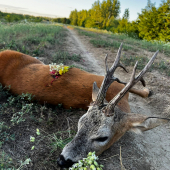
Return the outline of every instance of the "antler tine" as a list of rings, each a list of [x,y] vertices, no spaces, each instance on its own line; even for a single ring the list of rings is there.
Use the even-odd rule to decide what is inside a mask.
[[[105,67],[106,75],[109,70],[108,66],[107,61],[108,54],[106,54],[105,59]]]
[[[141,78],[147,71],[151,66],[153,64],[154,60],[156,57],[159,51],[158,49],[156,52],[152,57],[148,63],[144,68],[137,76],[137,78],[138,82]]]
[[[108,68],[107,59],[108,55],[106,55],[105,59],[105,63],[106,73],[103,81],[99,91],[97,95],[97,98],[94,104],[100,106],[104,105],[103,104],[104,98],[105,100],[106,93],[109,87],[113,81],[116,81],[123,84],[127,84],[123,82],[122,82],[117,78],[113,76],[114,73],[117,67],[121,67],[122,68],[127,72],[127,71],[123,65],[121,64],[120,63],[120,57],[123,43],[121,43],[121,44],[118,51],[115,61],[110,69]]]
[[[120,67],[124,69],[124,71],[128,72],[124,66],[122,66],[124,65],[120,63],[120,59],[121,51],[123,43],[121,43],[120,47],[117,54],[114,64],[112,65],[111,69],[115,68],[115,71],[117,67]],[[117,81],[117,82],[125,85],[128,83],[122,82],[118,79],[117,79],[113,81]],[[142,77],[141,80],[140,80],[143,86],[145,87],[145,81]],[[116,67],[113,66],[117,65],[116,66]]]
[[[115,71],[117,67],[121,67],[122,68],[127,72],[128,72],[126,69],[120,62],[121,51],[122,49],[123,43],[121,43],[120,47],[119,47],[115,61],[112,66],[110,70],[112,70],[114,72]]]
[[[142,77],[140,80],[143,86],[145,87],[146,85],[144,78]]]
[[[114,109],[117,104],[123,97],[137,82],[141,80],[143,81],[143,78],[142,78],[147,71],[149,69],[157,55],[159,51],[159,49],[152,57],[150,60],[140,73],[135,77],[136,70],[138,62],[136,62],[136,63],[133,70],[129,83],[127,83],[125,87],[113,98],[105,108],[103,108],[103,113],[104,111],[105,115],[109,117],[109,116],[113,116],[114,114]]]

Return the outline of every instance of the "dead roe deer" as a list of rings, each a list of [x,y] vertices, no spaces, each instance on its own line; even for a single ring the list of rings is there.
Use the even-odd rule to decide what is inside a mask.
[[[62,103],[64,108],[70,109],[70,107],[75,108],[79,108],[88,109],[89,104],[92,100],[91,93],[92,95],[92,85],[95,80],[96,84],[100,87],[104,77],[102,76],[92,74],[81,70],[77,68],[70,68],[68,72],[64,74],[54,81],[53,80],[54,79],[49,73],[49,65],[45,65],[40,61],[32,57],[16,51],[7,50],[0,52],[0,83],[4,86],[11,86],[10,91],[14,94],[30,93],[36,97],[33,97],[41,103],[45,103],[44,102],[55,105]],[[124,88],[124,84],[114,81],[110,86],[107,92],[106,99],[108,102],[115,96]],[[129,94],[127,93],[121,100],[118,104],[120,108],[124,111],[129,112],[130,110],[128,102],[128,98]],[[149,93],[148,89],[143,90],[139,90],[132,88],[129,92],[134,93],[143,97],[147,97]],[[52,80],[53,81],[52,86],[51,84]]]
[[[137,62],[135,66],[132,74],[130,80],[122,90],[118,92],[116,96],[109,100],[109,104],[105,99],[106,93],[109,87],[113,81],[118,80],[113,75],[117,67],[120,66],[120,61],[119,63],[121,53],[122,45],[121,45],[118,52],[116,59],[111,68],[109,69],[107,65],[107,56],[105,61],[106,65],[106,74],[99,90],[95,82],[93,88],[93,101],[86,114],[85,114],[79,119],[78,126],[78,131],[72,141],[65,146],[58,160],[58,165],[63,168],[72,166],[73,163],[77,162],[81,159],[85,158],[89,152],[95,151],[96,155],[100,155],[104,150],[108,149],[111,145],[122,137],[126,132],[130,130],[136,132],[140,132],[144,131],[149,130],[160,125],[160,124],[165,123],[169,121],[169,119],[163,118],[153,117],[149,117],[141,114],[129,113],[129,110],[120,107],[116,105],[122,100],[122,98],[126,96],[128,92],[137,82],[141,80],[143,76],[150,67],[154,60],[158,52],[156,52],[141,72],[135,77],[135,73],[137,66]]]

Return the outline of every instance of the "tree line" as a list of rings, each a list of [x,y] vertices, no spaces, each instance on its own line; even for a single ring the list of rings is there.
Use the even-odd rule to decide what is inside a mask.
[[[71,12],[69,17],[71,26],[72,25],[81,26],[83,27],[105,29],[114,33],[123,33],[131,37],[149,40],[155,40],[170,41],[170,0],[162,0],[162,1],[158,8],[156,8],[154,3],[151,2],[151,0],[148,0],[146,7],[142,9],[141,13],[138,13],[138,17],[136,21],[129,22],[129,17],[130,13],[129,9],[125,9],[124,13],[122,18],[119,17],[120,11],[120,1],[118,0],[104,0],[101,2],[98,0],[92,4],[92,8],[88,10],[84,10],[78,11],[76,9],[72,11]]]
[[[42,17],[38,16],[38,17],[27,15],[25,15],[12,13],[1,12],[0,10],[0,20],[6,22],[16,22],[21,21],[26,19],[27,21],[36,22],[40,22],[44,20],[48,20],[47,21],[51,19],[47,17]]]
[[[9,22],[16,22],[25,20],[29,22],[37,22],[48,21],[61,23],[66,24],[70,24],[70,19],[66,18],[55,18],[43,17],[39,16],[35,17],[36,16],[25,15],[13,13],[9,13],[1,12],[0,10],[0,21]]]

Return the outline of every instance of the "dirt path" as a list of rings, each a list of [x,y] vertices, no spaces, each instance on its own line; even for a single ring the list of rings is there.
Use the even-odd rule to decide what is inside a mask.
[[[80,64],[77,65],[85,69],[86,70],[90,71],[92,73],[100,75],[103,75],[104,72],[102,67],[100,65],[99,61],[96,60],[93,55],[82,43],[78,37],[73,30],[69,29],[68,30],[70,34],[70,36],[68,38],[67,42],[69,45],[67,48],[68,51],[73,53],[80,54],[81,54],[81,56],[83,60],[84,61]]]
[[[120,150],[121,145],[121,151],[123,164],[127,170],[170,170],[170,125],[168,124],[146,132],[140,135],[128,132],[117,142],[100,156],[100,161],[104,166],[106,170],[120,170],[120,162],[119,158]],[[147,87],[154,91],[154,95],[147,99],[144,99],[137,96],[131,94],[129,99],[130,103],[131,111],[137,113],[148,115],[153,115],[165,117],[170,115],[170,107],[169,103],[170,99],[170,89],[169,87],[170,81],[168,77],[163,77],[157,72],[153,72],[151,73],[147,73],[146,78]],[[109,58],[108,63],[113,63],[114,57],[117,51],[112,50],[108,49],[98,48],[93,47],[89,42],[89,38],[84,36],[79,36],[75,30],[68,29],[70,35],[67,42],[67,50],[71,52],[79,54],[83,57],[83,61],[79,65],[80,67],[87,68],[88,66],[88,71],[97,74],[104,75],[104,57],[108,52]],[[118,77],[122,80],[127,81],[129,77],[129,73],[125,78],[125,73],[119,69],[116,73]],[[142,88],[138,83],[137,88]],[[132,68],[129,68],[131,73]]]

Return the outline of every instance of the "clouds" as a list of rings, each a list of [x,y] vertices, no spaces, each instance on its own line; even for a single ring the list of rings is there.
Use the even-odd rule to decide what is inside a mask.
[[[28,8],[18,7],[10,5],[8,5],[0,4],[0,8],[6,8],[18,10],[24,10]]]

